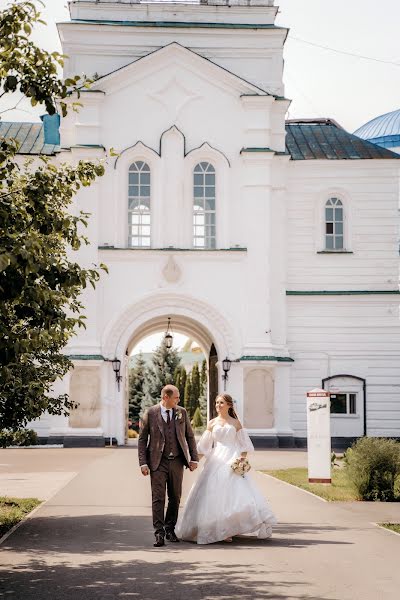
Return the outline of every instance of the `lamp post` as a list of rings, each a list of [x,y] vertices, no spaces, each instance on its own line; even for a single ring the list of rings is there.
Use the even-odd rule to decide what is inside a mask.
[[[168,319],[167,330],[166,330],[164,338],[167,349],[171,349],[173,345],[173,338],[171,326],[171,319],[169,316]]]
[[[111,362],[112,362],[113,371],[114,371],[118,387],[118,391],[120,391],[120,383],[122,379],[122,377],[120,373],[121,361],[115,357]]]
[[[226,384],[228,377],[228,373],[230,370],[232,361],[227,357],[222,361],[222,366],[224,373],[223,377],[224,383],[224,391],[226,391]]]

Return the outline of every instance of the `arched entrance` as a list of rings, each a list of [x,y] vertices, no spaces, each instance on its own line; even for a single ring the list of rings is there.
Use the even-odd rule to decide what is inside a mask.
[[[123,361],[123,372],[125,383],[128,364],[128,358],[133,347],[142,339],[154,333],[166,330],[168,316],[172,319],[174,331],[195,339],[208,359],[208,401],[209,417],[212,416],[214,398],[222,387],[221,373],[218,367],[218,356],[237,356],[239,344],[234,338],[228,322],[212,307],[194,298],[164,293],[159,293],[130,306],[108,329],[105,333],[103,347],[106,358],[116,357]],[[112,413],[113,423],[107,423],[107,429],[111,429],[119,444],[125,443],[127,431],[128,386],[123,384],[118,392],[109,370],[108,396],[112,398]]]

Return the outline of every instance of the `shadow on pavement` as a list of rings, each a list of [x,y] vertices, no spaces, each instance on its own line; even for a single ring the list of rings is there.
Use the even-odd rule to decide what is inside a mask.
[[[3,593],[0,587],[0,598],[7,598],[23,600],[111,600],[133,598],[144,600],[201,600],[218,598],[248,600],[276,599],[319,600],[321,599],[306,592],[310,589],[310,582],[298,581],[296,577],[291,581],[279,580],[280,572],[264,572],[262,565],[243,566],[239,564],[188,562],[174,562],[170,561],[150,562],[135,560],[125,562],[105,559],[87,564],[49,564],[34,559],[25,569],[20,567],[7,574],[2,582]],[[292,585],[298,592],[292,593]]]
[[[41,554],[68,553],[84,555],[88,554],[95,555],[106,552],[117,552],[138,551],[161,552],[151,546],[154,540],[151,517],[145,516],[137,516],[112,514],[82,516],[37,516],[27,521],[1,545],[2,551],[21,552],[31,552],[37,555]],[[259,540],[254,537],[238,537],[228,546],[230,550],[249,548],[286,547],[300,548],[310,546],[331,544],[336,545],[350,544],[347,541],[320,539],[319,534],[331,531],[337,533],[341,528],[328,526],[289,523],[275,526],[273,538],[266,540]],[[161,551],[166,552],[187,552],[194,549],[205,551],[209,548],[228,547],[223,543],[208,545],[181,542],[180,544],[169,544]]]

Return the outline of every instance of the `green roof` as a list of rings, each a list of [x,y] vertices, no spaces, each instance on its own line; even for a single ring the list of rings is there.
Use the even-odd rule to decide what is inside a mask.
[[[60,147],[53,144],[46,144],[44,138],[44,130],[43,123],[34,123],[6,122],[0,121],[0,137],[15,139],[19,145],[18,154],[33,155],[53,155],[60,151]]]

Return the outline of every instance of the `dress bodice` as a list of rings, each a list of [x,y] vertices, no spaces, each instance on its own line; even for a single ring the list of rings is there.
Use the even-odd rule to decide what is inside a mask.
[[[216,423],[213,427],[212,431],[206,430],[199,441],[197,448],[198,452],[207,456],[211,453],[212,449],[218,450],[219,448],[225,452],[235,452],[239,454],[242,452],[254,451],[253,445],[247,433],[243,428],[236,430],[236,428],[233,424],[227,423],[223,425]]]
[[[221,444],[230,447],[236,445],[237,431],[233,424],[226,423],[223,425],[217,424],[213,426],[212,433],[212,438],[215,444]]]

